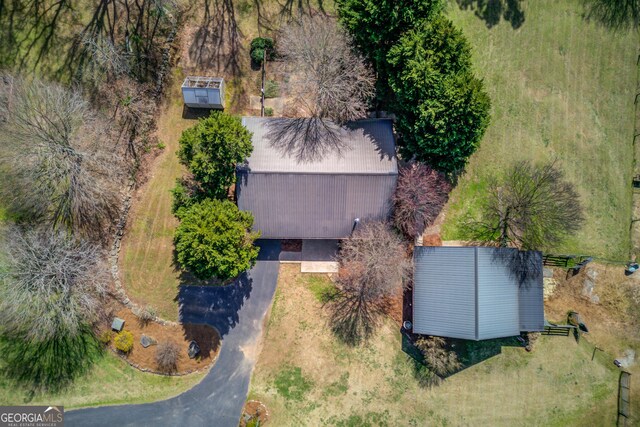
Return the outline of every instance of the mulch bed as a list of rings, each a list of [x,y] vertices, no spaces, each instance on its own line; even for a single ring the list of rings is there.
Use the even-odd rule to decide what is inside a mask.
[[[261,402],[255,400],[247,401],[244,407],[242,416],[240,420],[239,427],[245,427],[250,420],[257,418],[259,419],[259,425],[264,425],[268,419],[269,415],[266,406]]]
[[[181,351],[176,371],[171,374],[177,375],[189,373],[209,367],[216,359],[220,349],[220,336],[217,330],[207,325],[197,324],[163,325],[152,321],[145,324],[128,309],[121,309],[115,316],[125,320],[124,330],[130,331],[134,337],[134,346],[130,353],[126,355],[126,360],[137,368],[154,372],[159,372],[155,359],[157,345],[152,345],[146,348],[141,345],[140,340],[143,334],[156,340],[158,344],[168,341],[172,341],[179,345]],[[196,340],[201,350],[199,356],[193,359],[188,358],[187,351],[190,340]],[[117,351],[111,342],[112,350]]]

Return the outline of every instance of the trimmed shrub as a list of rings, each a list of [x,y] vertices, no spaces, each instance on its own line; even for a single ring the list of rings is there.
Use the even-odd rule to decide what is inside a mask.
[[[116,349],[126,354],[130,352],[133,348],[134,340],[133,334],[130,331],[124,330],[115,335],[114,344]]]
[[[226,199],[229,187],[236,181],[236,165],[246,160],[250,155],[253,149],[251,140],[252,134],[243,126],[240,118],[218,111],[213,111],[209,117],[202,119],[194,126],[184,131],[180,137],[179,144],[178,159],[190,170],[194,184],[193,188],[188,181],[182,180],[182,189],[177,186],[174,190],[174,208],[186,200],[186,196],[192,197],[196,189],[206,197]]]
[[[251,232],[254,217],[248,212],[240,211],[235,204],[227,200],[222,201],[206,199],[201,202],[197,203],[186,209],[181,209],[179,216],[181,222],[175,232],[174,242],[178,261],[182,267],[190,271],[199,279],[206,280],[215,277],[221,280],[225,280],[235,277],[252,266],[258,254],[258,248],[253,245],[254,240],[259,237],[259,233]]]
[[[275,56],[274,43],[272,38],[264,37],[258,37],[251,40],[250,51],[250,56],[253,63],[257,65],[261,65],[263,60],[266,48],[266,60],[273,60]]]
[[[265,107],[264,111],[264,115],[268,117],[272,117],[274,113],[274,112],[273,108],[269,107]]]
[[[177,364],[179,357],[180,350],[178,345],[172,341],[167,341],[159,344],[156,350],[155,358],[159,371],[167,373],[174,372],[177,368]]]

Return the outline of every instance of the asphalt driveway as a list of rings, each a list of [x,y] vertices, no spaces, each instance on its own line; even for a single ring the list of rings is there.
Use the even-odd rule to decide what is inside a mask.
[[[272,300],[277,281],[279,264],[277,255],[280,249],[278,241],[260,242],[261,252],[256,265],[233,284],[225,287],[182,287],[179,294],[181,322],[205,323],[216,327],[222,336],[222,347],[217,361],[203,381],[190,390],[174,398],[148,404],[110,406],[69,411],[65,415],[65,423],[69,426],[196,426],[237,427],[248,390],[251,374],[257,358],[259,341],[262,334],[264,317]]]

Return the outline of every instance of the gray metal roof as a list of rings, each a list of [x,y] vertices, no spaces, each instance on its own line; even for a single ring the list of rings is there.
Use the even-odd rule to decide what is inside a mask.
[[[416,247],[414,251],[413,322],[414,333],[472,340],[480,340],[518,335],[522,331],[540,331],[544,329],[544,316],[542,282],[542,255],[538,252],[522,252],[512,248],[462,247]]]
[[[253,212],[254,220],[254,229],[261,231],[263,238],[331,239],[348,237],[351,232],[356,217],[364,220],[384,220],[388,218],[390,210],[390,199],[395,190],[397,175],[353,175],[282,173],[245,173],[239,172],[236,186],[238,206],[241,210]]]
[[[246,165],[239,166],[236,192],[238,207],[242,210],[251,212],[254,217],[254,229],[261,231],[263,238],[331,239],[348,237],[353,228],[354,220],[385,220],[389,218],[391,197],[395,191],[397,176],[397,165],[391,120],[367,120],[351,123],[341,131],[340,150],[320,150],[321,156],[312,158],[301,158],[294,152],[287,152],[279,141],[274,141],[274,131],[291,122],[286,119],[276,119],[245,117],[242,122],[253,134],[254,149]],[[303,141],[293,140],[294,148]]]
[[[296,132],[291,129],[298,119],[244,117],[242,121],[246,128],[253,133],[253,151],[245,166],[253,173],[263,172],[292,173],[353,174],[397,174],[398,169],[395,151],[395,144],[391,119],[372,119],[353,122],[336,131],[337,149],[332,149],[331,143],[327,145],[321,156],[301,157],[292,146],[302,147],[305,143],[303,135],[308,134],[303,130]],[[290,144],[283,144],[283,139],[291,139]],[[329,127],[338,129],[335,125],[328,123]],[[323,138],[319,138],[321,146]],[[286,126],[289,130],[283,131]]]

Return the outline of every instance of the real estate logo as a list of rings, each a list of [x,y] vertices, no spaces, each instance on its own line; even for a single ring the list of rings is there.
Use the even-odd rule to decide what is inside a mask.
[[[64,406],[0,406],[0,427],[64,427]]]

